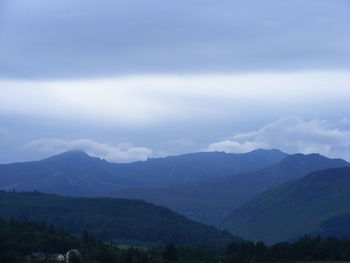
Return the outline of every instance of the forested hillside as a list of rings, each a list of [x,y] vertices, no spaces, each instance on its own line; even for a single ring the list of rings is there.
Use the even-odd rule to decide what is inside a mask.
[[[225,227],[234,233],[251,240],[261,240],[271,243],[288,240],[305,234],[320,235],[323,237],[331,236],[336,237],[350,237],[350,219],[349,215],[350,211],[350,167],[336,168],[323,170],[312,173],[302,178],[274,188],[261,194],[254,199],[232,213],[225,221]]]
[[[283,262],[318,261],[332,261],[342,262],[350,260],[350,239],[339,240],[332,238],[325,240],[318,238],[313,238],[306,236],[293,243],[279,243],[272,246],[267,246],[262,242],[252,242],[248,241],[240,242],[233,242],[223,249],[210,249],[198,246],[177,246],[170,244],[164,246],[147,249],[130,247],[126,248],[121,248],[113,244],[107,244],[95,240],[89,235],[85,233],[82,238],[70,235],[61,230],[55,229],[51,226],[29,222],[4,221],[0,219],[0,263],[19,263],[28,262],[27,256],[31,255],[34,252],[40,252],[47,256],[54,253],[64,254],[69,250],[73,248],[78,249],[82,255],[82,262],[87,263],[167,263],[171,262],[184,263],[241,263],[264,262]],[[55,261],[49,260],[44,260],[40,263],[52,263]],[[39,262],[31,260],[29,262]]]
[[[101,242],[97,242],[86,234],[84,235],[84,239],[70,235],[61,230],[55,229],[51,226],[40,224],[36,224],[32,222],[18,222],[13,220],[7,221],[0,219],[0,263],[21,263],[25,262],[25,256],[31,255],[33,253],[40,252],[48,255],[56,253],[63,254],[73,248],[77,249],[81,252],[83,261],[85,263],[93,263],[97,262],[102,263],[113,263],[126,257],[122,252],[117,249],[105,244]],[[139,262],[148,262],[139,260]]]
[[[58,228],[61,227],[67,232],[75,234],[81,234],[87,231],[97,239],[110,241],[123,240],[130,240],[146,242],[156,245],[171,243],[185,245],[226,246],[228,242],[235,240],[230,234],[222,232],[214,228],[188,219],[168,209],[142,201],[112,198],[87,198],[67,197],[37,193],[26,193],[0,192],[0,215],[5,219],[27,220],[37,222],[44,222],[52,225]]]

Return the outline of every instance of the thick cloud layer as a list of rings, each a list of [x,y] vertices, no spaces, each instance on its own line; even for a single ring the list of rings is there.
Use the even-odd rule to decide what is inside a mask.
[[[348,110],[347,103],[350,98],[350,74],[346,71],[311,71],[309,72],[269,73],[233,74],[180,75],[154,75],[134,76],[105,79],[65,81],[0,81],[0,89],[2,93],[0,100],[0,111],[5,113],[9,116],[14,115],[28,116],[30,118],[48,118],[56,120],[61,119],[73,121],[86,121],[95,125],[103,123],[112,126],[131,126],[142,127],[178,121],[188,121],[192,122],[203,121],[211,123],[217,119],[234,122],[240,119],[258,119],[262,116],[271,116],[275,118],[286,116],[293,114],[300,116],[311,113],[312,116],[334,115],[338,118],[347,116]],[[333,106],[324,108],[324,103]]]
[[[332,129],[345,130],[349,128],[342,128],[349,118],[350,82],[350,74],[346,71],[305,71],[303,72],[230,74],[180,75],[150,75],[64,81],[0,81],[0,113],[1,127],[12,132],[11,136],[3,137],[0,149],[0,162],[22,161],[42,158],[48,155],[39,154],[36,148],[20,148],[27,142],[41,138],[59,138],[66,141],[88,138],[95,142],[108,142],[116,145],[121,142],[129,142],[151,149],[155,157],[201,150],[213,142],[219,142],[228,135],[241,133],[245,131],[255,130],[274,120],[289,116],[297,116],[307,122],[314,119],[330,120],[334,119],[343,120]],[[265,140],[250,140],[240,141],[236,139],[217,145],[213,149],[231,151],[234,147],[243,148],[236,151],[245,151],[259,147],[265,147]],[[342,150],[337,146],[329,150],[319,147],[309,146],[315,151],[341,157],[348,156],[346,147]],[[267,147],[276,147],[288,151],[305,151],[306,142],[299,147],[291,148],[268,141]],[[127,157],[125,161],[146,159],[144,154],[137,157]],[[305,138],[312,136],[305,133]],[[118,157],[121,162],[125,159]]]
[[[288,153],[319,153],[328,156],[342,158],[350,160],[350,129],[342,130],[334,127],[333,123],[323,120],[305,121],[297,117],[290,117],[277,120],[264,126],[258,130],[246,133],[234,135],[229,139],[223,141],[210,144],[206,151],[222,151],[236,153],[248,152],[260,148],[268,148],[266,149],[276,148]]]
[[[334,156],[348,156],[347,144],[340,146],[341,137],[349,128],[350,67],[350,2],[346,0],[258,0],[236,1],[190,0],[186,1],[142,0],[1,0],[0,6],[0,163],[37,159],[65,150],[80,148],[101,157],[120,162],[143,160],[149,156],[161,156],[199,150],[207,147],[213,141],[209,148],[240,152],[259,147],[280,147],[287,151],[316,151]],[[282,128],[281,137],[287,139],[285,144],[267,139],[271,129],[266,135],[259,127],[286,116],[298,116],[300,120],[282,123],[287,127],[297,126],[298,139]],[[332,128],[309,120],[344,120]],[[232,138],[222,139],[229,134],[236,134],[251,130],[253,137]],[[120,148],[119,142],[131,142],[145,147]],[[310,133],[300,131],[303,124]],[[327,134],[323,137],[314,130]]]
[[[9,135],[9,132],[4,128],[0,128],[0,138],[3,137],[4,137]]]
[[[185,1],[143,0],[74,0],[53,0],[49,1],[33,0],[1,0],[0,5],[0,72],[3,77],[12,78],[61,78],[104,76],[123,74],[154,73],[175,73],[251,71],[273,71],[303,69],[350,68],[350,47],[349,45],[350,27],[349,15],[350,5],[349,0],[265,0],[231,1],[189,0]]]

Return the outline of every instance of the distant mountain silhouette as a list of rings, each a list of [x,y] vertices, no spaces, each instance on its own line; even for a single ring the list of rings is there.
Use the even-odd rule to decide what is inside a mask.
[[[14,189],[18,191],[29,191],[36,190],[49,193],[56,193],[64,195],[74,195],[72,196],[101,194],[107,191],[111,191],[114,189],[119,189],[125,186],[133,185],[131,181],[126,177],[118,176],[111,168],[111,164],[101,159],[88,156],[86,153],[79,151],[70,151],[40,161],[26,162],[22,163],[4,164],[0,164],[0,189],[7,190]]]
[[[73,234],[81,234],[88,232],[98,239],[105,241],[113,241],[122,240],[125,245],[129,241],[149,242],[159,245],[171,243],[182,245],[200,245],[216,247],[224,247],[230,242],[237,240],[228,233],[224,233],[212,227],[188,219],[166,208],[144,202],[145,201],[110,198],[65,197],[56,195],[51,195],[34,192],[30,193],[0,192],[0,214],[2,218],[8,220],[12,218],[19,221],[31,221],[39,223],[44,222],[48,225],[52,225],[57,229],[61,228]]]
[[[252,152],[243,154],[229,154],[222,152],[204,152],[158,158],[126,164],[111,163],[88,155],[81,151],[70,151],[39,161],[0,165],[0,189],[7,190],[15,189],[19,191],[29,191],[36,190],[48,193],[77,196],[98,196],[121,189],[131,187],[160,187],[190,182],[196,182],[225,175],[259,170],[279,161],[287,155],[277,150],[257,150]]]
[[[231,212],[245,203],[249,201],[261,192],[274,186],[291,180],[299,178],[311,172],[328,168],[348,166],[350,164],[343,160],[327,158],[318,154],[310,154],[306,155],[300,154],[295,154],[286,157],[280,162],[269,167],[256,172],[239,174],[212,179],[205,182],[186,184],[154,189],[137,188],[120,190],[111,196],[140,199],[167,207],[198,221],[216,226],[220,226],[223,219]]]
[[[143,162],[137,162],[126,164],[114,164],[114,170],[138,182],[142,186],[150,188],[202,181],[206,179],[232,174],[255,171],[262,169],[278,162],[288,155],[278,150],[264,150],[260,149],[248,153],[236,154],[221,152],[199,152],[161,158],[153,158]]]
[[[225,219],[224,226],[230,231],[245,238],[252,240],[262,240],[269,243],[273,243],[283,241],[306,234],[341,237],[350,237],[350,167],[336,168],[318,171],[296,180],[273,188],[259,195],[251,201],[235,211]]]

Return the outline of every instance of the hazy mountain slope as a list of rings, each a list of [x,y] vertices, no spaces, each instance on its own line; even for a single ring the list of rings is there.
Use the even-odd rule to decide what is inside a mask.
[[[0,165],[0,189],[9,190],[15,189],[19,191],[28,190],[37,190],[49,193],[57,193],[65,195],[88,195],[101,194],[109,190],[122,188],[124,186],[129,186],[133,185],[132,181],[124,177],[117,175],[109,168],[110,164],[105,161],[98,158],[90,157],[86,153],[78,151],[72,151],[39,161],[27,162],[22,163],[4,164]]]
[[[172,242],[176,244],[199,244],[217,246],[225,245],[230,241],[234,240],[231,235],[225,234],[214,228],[195,222],[177,214],[168,209],[141,201],[133,200],[110,198],[95,198],[67,197],[37,193],[14,193],[0,192],[0,216],[6,219],[26,220],[38,222],[42,221],[53,225],[57,227],[63,227],[71,233],[82,233],[87,230],[97,238],[105,240],[128,239],[150,242],[161,243],[167,243]]]
[[[209,224],[220,226],[223,219],[231,212],[263,191],[271,187],[303,176],[313,171],[328,168],[346,166],[350,164],[345,161],[340,159],[330,159],[317,154],[310,154],[306,155],[300,154],[294,154],[287,157],[280,162],[270,167],[256,172],[218,178],[205,182],[181,185],[157,189],[125,189],[117,192],[113,196],[128,198],[142,199],[154,203],[168,207],[195,220]]]
[[[156,158],[150,159],[144,162],[138,162],[126,164],[113,164],[114,171],[124,175],[135,180],[145,187],[160,187],[178,184],[188,183],[202,181],[206,179],[218,177],[226,175],[260,170],[278,162],[288,155],[278,150],[256,150],[251,152],[242,154],[236,154],[221,152],[200,152],[162,158]]]
[[[192,182],[229,174],[257,170],[268,166],[281,160],[287,155],[277,150],[257,150],[246,154],[228,154],[221,152],[209,152],[197,153],[153,159],[145,161],[126,164],[117,164],[89,156],[85,152],[75,151],[67,152],[41,161],[7,164],[0,164],[0,189],[9,190],[13,189],[20,190],[38,190],[43,192],[77,196],[93,196],[100,195],[128,187],[157,187],[188,182]]]
[[[228,230],[248,239],[255,240],[261,240],[271,243],[287,240],[296,236],[311,233],[331,234],[330,227],[336,221],[346,223],[349,218],[350,208],[350,167],[336,168],[319,171],[310,174],[300,179],[276,187],[261,194],[254,199],[235,211],[225,220],[224,225]],[[345,234],[350,237],[350,231]],[[342,228],[343,234],[346,229]]]
[[[349,238],[350,236],[350,211],[339,214],[325,221],[320,225],[320,229],[319,234],[325,237],[330,236],[338,238],[345,238],[345,237]]]

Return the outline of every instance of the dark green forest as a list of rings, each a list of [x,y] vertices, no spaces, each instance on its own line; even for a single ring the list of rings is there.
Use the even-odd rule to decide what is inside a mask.
[[[325,261],[350,261],[350,239],[342,239],[328,238],[323,240],[319,237],[311,237],[307,235],[292,243],[284,242],[277,243],[271,246],[267,246],[262,242],[255,242],[245,241],[238,243],[232,243],[228,245],[226,252],[226,262],[234,263],[263,262],[276,262]]]
[[[223,247],[228,243],[237,239],[227,232],[219,230],[215,228],[186,218],[166,208],[138,200],[133,200],[114,198],[65,197],[56,195],[44,194],[37,192],[17,193],[0,191],[0,216],[7,220],[11,218],[20,221],[42,222],[64,228],[64,230],[70,233],[80,235],[87,231],[96,239],[110,242],[114,241],[132,244],[136,241],[144,243],[149,243],[153,246],[171,243],[178,245],[190,245],[195,244],[210,247],[216,246]]]
[[[25,256],[35,252],[42,252],[48,255],[54,253],[59,253],[64,254],[72,248],[77,249],[82,253],[82,263],[154,263],[177,262],[190,263],[209,262],[216,262],[224,257],[224,254],[212,249],[196,246],[190,246],[178,247],[172,244],[167,245],[154,248],[140,248],[130,247],[122,249],[112,243],[105,243],[94,239],[90,234],[86,232],[80,237],[71,235],[67,233],[62,229],[56,229],[52,226],[43,223],[39,224],[31,222],[20,222],[13,220],[5,221],[0,219],[0,263],[22,263],[26,261]],[[39,261],[45,263],[51,261]]]
[[[0,263],[21,263],[26,262],[25,256],[35,252],[42,252],[47,255],[53,253],[59,253],[63,254],[73,248],[78,249],[82,254],[83,263],[165,263],[169,262],[186,263],[215,263],[213,262],[232,263],[265,262],[274,262],[319,261],[350,261],[350,239],[339,240],[339,239],[330,238],[323,240],[318,237],[313,238],[306,236],[293,243],[279,243],[272,246],[267,246],[262,242],[252,242],[248,241],[234,242],[230,243],[225,249],[213,249],[196,246],[177,246],[170,244],[154,248],[137,248],[133,247],[121,248],[112,243],[105,243],[95,240],[87,231],[80,237],[71,235],[67,233],[62,229],[56,229],[51,225],[28,222],[19,222],[12,219],[7,221],[0,219]],[[45,263],[50,261],[39,261]]]

